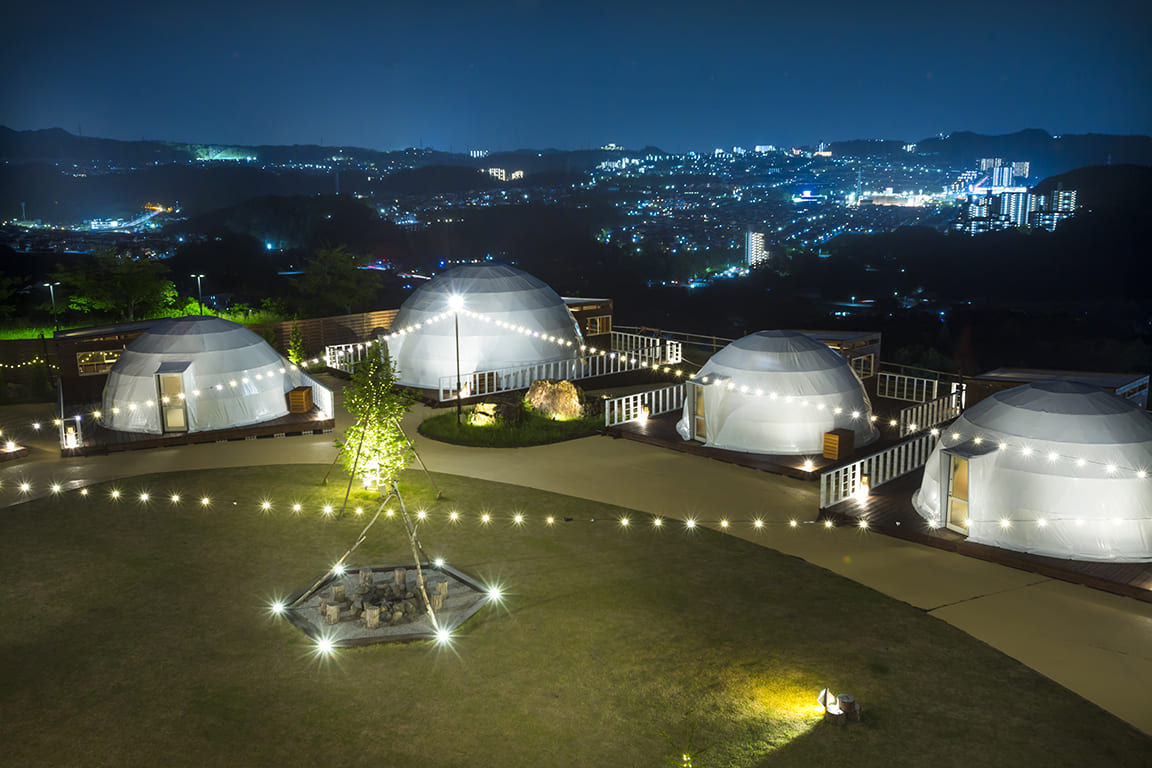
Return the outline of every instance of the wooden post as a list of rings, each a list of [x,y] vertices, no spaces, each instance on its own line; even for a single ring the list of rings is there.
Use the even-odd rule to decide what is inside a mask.
[[[448,591],[448,581],[443,581],[441,582],[437,582],[435,588],[436,593],[442,596],[446,596]]]
[[[406,591],[406,569],[402,568],[398,568],[394,570],[394,581],[397,587],[401,588],[402,591]]]
[[[326,623],[333,626],[339,622],[340,604],[337,602],[329,601],[325,607],[325,615]]]
[[[860,718],[860,709],[853,696],[846,694],[842,694],[838,696],[838,706],[845,714],[847,718],[858,721]]]
[[[845,725],[847,719],[843,709],[842,711],[838,705],[832,704],[825,709],[824,721],[834,724],[841,727]]]
[[[380,624],[380,607],[378,606],[369,605],[365,607],[364,615],[365,623],[365,627],[368,629],[377,629]]]
[[[332,586],[332,601],[337,602],[343,602],[345,599],[345,586],[342,584],[337,584]]]
[[[430,596],[432,611],[440,611],[442,607],[444,598],[444,593],[436,592]]]
[[[373,584],[373,574],[371,568],[362,568],[359,572],[359,584],[364,585]]]

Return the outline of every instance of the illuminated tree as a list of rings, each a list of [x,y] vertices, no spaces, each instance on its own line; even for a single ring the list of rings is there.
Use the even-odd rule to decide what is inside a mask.
[[[365,485],[388,488],[411,459],[411,449],[398,424],[410,406],[410,401],[397,389],[395,365],[385,351],[381,354],[370,354],[358,365],[345,395],[345,408],[356,420],[355,424],[345,432],[341,447],[341,462],[347,472],[363,481]]]
[[[304,360],[305,351],[303,333],[298,323],[294,323],[290,331],[288,347],[288,357],[291,362],[298,365]]]

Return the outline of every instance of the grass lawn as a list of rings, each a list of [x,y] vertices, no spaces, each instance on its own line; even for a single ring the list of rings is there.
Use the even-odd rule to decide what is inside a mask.
[[[407,474],[409,506],[430,511],[421,536],[428,553],[505,590],[505,605],[489,605],[458,630],[451,650],[424,643],[343,650],[331,659],[316,659],[304,634],[266,612],[270,601],[312,583],[353,542],[365,518],[325,519],[320,508],[340,501],[342,486],[317,487],[324,466],[291,466],[146,476],[116,483],[122,498],[110,500],[111,484],[0,510],[0,737],[4,765],[324,766],[660,766],[689,746],[706,747],[696,766],[1147,766],[1152,740],[1015,661],[920,611],[793,558],[710,530],[654,529],[644,517],[605,505],[513,486],[438,475],[446,499],[437,502],[422,474]],[[408,559],[399,523],[382,518],[351,562],[364,565]],[[822,686],[856,695],[865,719],[842,729],[820,723],[814,696]]]
[[[458,423],[455,408],[427,418],[418,426],[421,435],[446,442],[483,447],[521,447],[549,443],[596,434],[604,431],[604,416],[599,416],[560,421],[545,417],[534,411],[526,409],[520,424],[510,425],[499,423],[483,426],[474,426],[466,423],[472,408],[464,408],[463,424]]]

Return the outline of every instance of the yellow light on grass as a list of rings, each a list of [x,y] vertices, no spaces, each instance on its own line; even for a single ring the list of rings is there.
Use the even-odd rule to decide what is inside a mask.
[[[175,504],[175,503],[179,503],[180,499],[180,497],[178,494],[174,494],[170,496],[170,501]]]
[[[111,491],[110,495],[112,499],[119,499],[121,494],[119,490],[115,489]]]
[[[267,500],[261,501],[261,508],[263,511],[267,511],[271,509],[271,502]]]
[[[824,523],[824,527],[829,529],[833,528],[834,524],[832,520],[831,519],[827,519]]]
[[[202,497],[200,501],[201,506],[209,506],[211,502],[210,501],[209,497]]]
[[[329,516],[333,514],[333,509],[332,505],[325,505],[323,508],[323,515]]]
[[[50,489],[53,494],[58,494],[61,490],[61,486],[58,484],[52,484]]]
[[[755,519],[753,525],[754,523],[754,527],[759,529],[763,528],[764,524],[763,520],[759,519]]]
[[[799,527],[798,526],[798,522],[794,519],[793,519],[789,521],[789,526],[793,528]]]
[[[546,524],[550,526],[553,525],[554,521],[554,517],[550,516],[549,515],[546,519]]]
[[[693,529],[696,525],[696,521],[690,518],[685,521],[685,526],[690,529]]]

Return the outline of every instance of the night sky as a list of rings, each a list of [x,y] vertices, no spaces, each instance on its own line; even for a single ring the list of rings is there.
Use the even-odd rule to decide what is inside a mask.
[[[1035,126],[1056,133],[1152,133],[1152,2],[794,2],[565,2],[364,2],[184,3],[162,0],[153,3],[39,2],[8,13],[1,59],[0,123],[16,129],[58,127],[92,136],[235,144],[319,143],[387,149],[426,145],[449,150],[655,145],[669,151],[860,138],[918,139],[959,129],[998,134]]]

